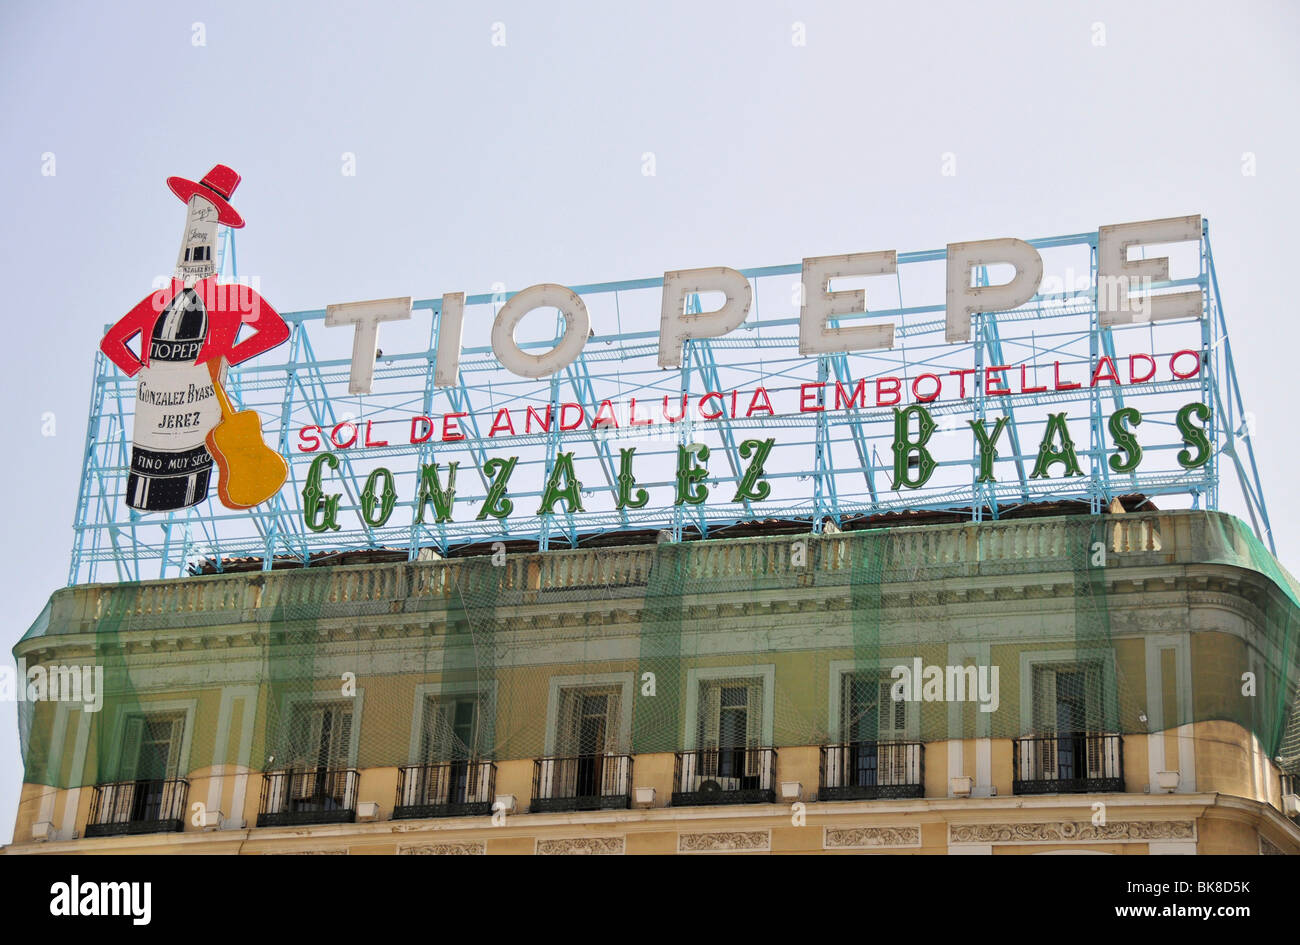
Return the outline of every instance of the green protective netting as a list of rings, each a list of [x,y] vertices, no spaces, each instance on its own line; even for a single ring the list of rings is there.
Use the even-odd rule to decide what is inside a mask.
[[[360,769],[469,758],[516,760],[592,753],[668,754],[740,737],[751,747],[811,746],[873,740],[936,743],[955,738],[1008,738],[1053,731],[1144,733],[1202,720],[1229,720],[1256,734],[1267,753],[1294,771],[1300,754],[1296,701],[1299,596],[1296,583],[1239,521],[1212,512],[1046,518],[691,542],[197,577],[165,582],[90,586],[59,591],[19,645],[31,662],[98,665],[103,673],[102,710],[84,713],[76,703],[23,701],[19,711],[26,782],[62,787],[191,774],[214,765],[238,765],[257,771],[321,764]],[[998,669],[996,711],[982,712],[979,698],[925,698],[924,669],[952,667],[968,681]],[[1246,600],[1245,617],[1189,605],[1188,591],[1166,578],[1213,591],[1236,579],[1226,597]],[[1186,671],[1193,682],[1190,698],[1148,698],[1149,679]],[[890,701],[896,667],[916,667],[924,668],[915,698],[901,708]],[[1149,636],[1190,630],[1190,643],[1151,648]],[[1255,694],[1242,694],[1244,673],[1254,674]]]

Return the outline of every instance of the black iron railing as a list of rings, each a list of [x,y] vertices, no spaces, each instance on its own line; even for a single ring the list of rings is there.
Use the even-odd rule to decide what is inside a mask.
[[[466,761],[400,766],[393,819],[403,819],[482,815],[491,813],[495,787],[496,766],[490,761]]]
[[[183,830],[189,782],[182,779],[164,780],[137,780],[101,784],[94,786],[89,816],[85,832],[86,837],[94,837],[162,832],[178,832]]]
[[[1110,793],[1123,791],[1122,737],[1117,734],[1079,733],[1060,733],[1056,734],[1026,736],[1016,739],[1013,745],[1013,793],[1018,794],[1071,793]]]
[[[671,802],[675,806],[751,803],[771,803],[775,801],[775,788],[777,751],[772,748],[747,747],[707,749],[679,752],[676,757],[673,792]]]
[[[261,827],[354,822],[359,774],[355,769],[318,768],[289,769],[264,773],[257,825]]]
[[[919,742],[888,741],[884,742],[862,742],[823,746],[820,751],[820,782],[817,800],[873,799],[880,798],[919,798],[924,796],[924,745]]]
[[[530,811],[538,812],[629,808],[633,763],[632,755],[624,754],[593,754],[577,756],[535,759]]]

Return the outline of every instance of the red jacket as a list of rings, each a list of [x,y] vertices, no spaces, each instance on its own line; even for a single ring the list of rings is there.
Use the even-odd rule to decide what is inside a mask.
[[[277,311],[249,287],[236,284],[218,284],[215,275],[198,282],[194,287],[207,309],[208,328],[206,337],[197,357],[197,365],[217,357],[224,357],[228,364],[238,364],[285,342],[291,331]],[[150,342],[157,321],[171,300],[185,288],[183,280],[173,279],[170,287],[150,294],[113,325],[101,341],[100,350],[130,378],[149,363]],[[137,334],[141,334],[140,359],[127,347],[127,342]],[[248,324],[255,329],[252,335],[235,344],[241,324]]]

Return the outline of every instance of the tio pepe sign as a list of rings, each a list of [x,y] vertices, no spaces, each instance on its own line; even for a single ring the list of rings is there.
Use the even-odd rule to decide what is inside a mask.
[[[801,384],[783,404],[763,385],[652,400],[496,408],[488,421],[488,440],[526,434],[674,425],[685,419],[704,421],[878,408],[893,408],[893,488],[918,490],[928,482],[937,465],[927,445],[937,427],[927,406],[942,399],[1010,396],[1195,379],[1203,368],[1201,351],[1185,348],[1163,358],[1147,353],[1095,358],[1084,373],[1052,362],[1049,385],[1032,381],[1025,366],[997,365],[935,373]],[[1152,292],[1152,285],[1169,280],[1168,257],[1129,259],[1132,247],[1200,241],[1202,218],[1191,216],[1100,227],[1097,238],[1097,327],[1204,317],[1202,291]],[[492,350],[503,368],[523,378],[542,378],[563,370],[581,355],[590,334],[590,320],[583,298],[564,286],[540,283],[507,298],[490,331]],[[975,313],[1011,311],[1036,297],[1043,277],[1043,261],[1035,247],[1021,239],[1005,238],[948,245],[944,338],[950,344],[970,344]],[[894,274],[898,255],[892,250],[804,259],[798,347],[803,357],[894,348],[893,324],[839,327],[832,320],[868,312],[865,290],[832,291],[832,279]],[[734,268],[714,267],[664,273],[657,360],[661,369],[681,368],[686,341],[722,337],[744,324],[754,296],[748,279]],[[372,422],[343,421],[329,428],[311,424],[296,430],[295,450],[314,454],[303,492],[303,521],[311,531],[338,530],[340,494],[326,494],[325,472],[338,469],[338,452],[390,446],[389,441],[374,434]],[[349,392],[370,393],[381,324],[411,318],[410,297],[330,305],[325,324],[354,328]],[[458,463],[424,465],[418,472],[413,522],[452,522]],[[1048,415],[1030,478],[1083,476],[1065,412]],[[465,293],[443,295],[435,351],[434,383],[442,388],[457,385]],[[1211,460],[1209,405],[1193,400],[1178,410],[1174,423],[1182,443],[1176,459],[1183,469],[1197,469]],[[543,488],[536,515],[584,511],[572,452],[558,451]],[[1140,411],[1128,405],[1113,412],[1105,424],[1115,451],[1107,463],[1117,474],[1136,471],[1144,453],[1135,430],[1143,422]],[[708,446],[678,446],[673,505],[698,505],[708,499]],[[729,502],[758,502],[770,495],[763,468],[776,440],[768,438],[741,441],[738,452],[747,462]],[[519,457],[488,457],[481,471],[491,482],[475,518],[507,518],[515,509],[507,490]],[[558,308],[565,326],[553,349],[530,355],[515,341],[515,330],[525,315],[538,308]],[[361,496],[359,516],[371,528],[386,525],[398,501],[393,473],[381,466],[370,473]],[[464,413],[410,416],[408,444],[465,440]],[[979,482],[990,482],[1007,418],[971,420]],[[635,475],[635,447],[620,451],[614,508],[636,510],[650,501]],[[976,267],[1012,266],[1012,278],[997,285],[973,285]],[[712,311],[691,313],[687,300],[702,293],[720,293],[725,301]]]

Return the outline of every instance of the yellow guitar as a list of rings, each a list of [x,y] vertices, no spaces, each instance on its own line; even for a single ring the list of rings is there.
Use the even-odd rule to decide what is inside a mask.
[[[223,417],[206,435],[206,446],[219,470],[218,493],[223,505],[233,509],[246,509],[263,503],[276,494],[287,479],[288,468],[284,458],[266,445],[262,437],[259,417],[254,410],[235,411],[221,384],[222,359],[215,358],[207,362]]]

